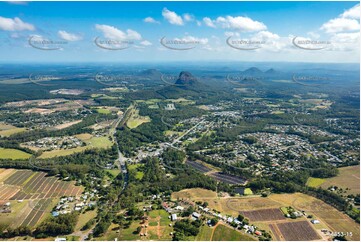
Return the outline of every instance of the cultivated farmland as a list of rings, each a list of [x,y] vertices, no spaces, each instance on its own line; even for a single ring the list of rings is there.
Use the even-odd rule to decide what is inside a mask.
[[[300,221],[296,222],[292,222],[280,223],[272,225],[272,231],[277,234],[278,231],[282,234],[277,236],[282,236],[283,239],[289,241],[306,241],[320,239],[320,237],[314,229],[313,229],[308,221]]]
[[[256,221],[269,221],[280,220],[284,220],[286,219],[281,210],[277,208],[272,208],[274,209],[263,209],[259,210],[247,211],[242,212],[243,215],[248,218],[253,222]]]
[[[43,172],[35,172],[28,170],[0,169],[0,204],[4,204],[10,202],[11,213],[0,214],[0,224],[12,227],[17,227],[21,225],[33,227],[40,221],[47,216],[53,207],[61,196],[69,196],[78,197],[83,191],[83,187],[75,186],[73,182],[62,181],[54,177],[49,177]]]

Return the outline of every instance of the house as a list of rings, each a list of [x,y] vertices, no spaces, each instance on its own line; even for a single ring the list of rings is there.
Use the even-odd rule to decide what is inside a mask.
[[[311,223],[314,224],[320,224],[320,221],[318,220],[311,220]]]
[[[236,218],[235,217],[234,222],[238,225],[242,223]]]
[[[172,214],[171,216],[171,220],[174,221],[178,220],[177,219],[177,215],[176,214]]]
[[[185,210],[184,209],[184,207],[180,206],[178,206],[174,209],[181,211]]]
[[[53,211],[52,214],[53,217],[55,217],[59,216],[59,212],[55,211]]]
[[[196,212],[193,212],[192,214],[192,218],[193,217],[197,219],[201,218],[199,217],[202,215]]]
[[[228,217],[227,221],[228,223],[232,223],[233,222],[233,218],[232,217]]]
[[[66,241],[66,238],[55,238],[55,241]]]

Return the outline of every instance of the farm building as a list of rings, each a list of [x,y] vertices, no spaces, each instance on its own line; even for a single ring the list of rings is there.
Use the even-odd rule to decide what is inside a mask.
[[[171,216],[171,220],[174,221],[178,220],[177,219],[177,215],[176,214],[172,214]]]
[[[314,224],[320,224],[320,221],[318,220],[311,220],[311,223]]]
[[[201,215],[202,214],[196,213],[198,212],[193,212],[192,215],[192,217],[196,218],[194,219],[199,219]]]

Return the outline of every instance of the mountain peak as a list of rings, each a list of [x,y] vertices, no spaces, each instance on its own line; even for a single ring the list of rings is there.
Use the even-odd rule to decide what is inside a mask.
[[[180,72],[179,76],[176,82],[175,83],[175,84],[180,85],[193,85],[198,82],[197,80],[191,73],[186,71],[181,71],[183,72]]]
[[[244,74],[252,75],[263,74],[263,72],[259,69],[255,67],[251,67],[251,68],[246,69],[248,70],[243,71]]]

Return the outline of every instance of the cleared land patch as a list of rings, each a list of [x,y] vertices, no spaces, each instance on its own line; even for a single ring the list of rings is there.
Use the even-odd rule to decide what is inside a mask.
[[[357,166],[352,166],[339,168],[339,173],[336,177],[325,179],[325,181],[321,186],[321,187],[326,189],[331,186],[338,186],[339,188],[343,188],[344,191],[347,188],[351,189],[346,191],[346,194],[359,194],[360,192],[360,167],[359,165]]]
[[[127,123],[126,123],[129,128],[132,129],[137,127],[144,123],[150,122],[151,121],[149,116],[140,116],[139,114],[139,110],[135,110],[135,111],[128,120]]]
[[[306,185],[310,187],[318,187],[323,184],[326,180],[321,178],[317,178],[309,177],[307,181]]]

